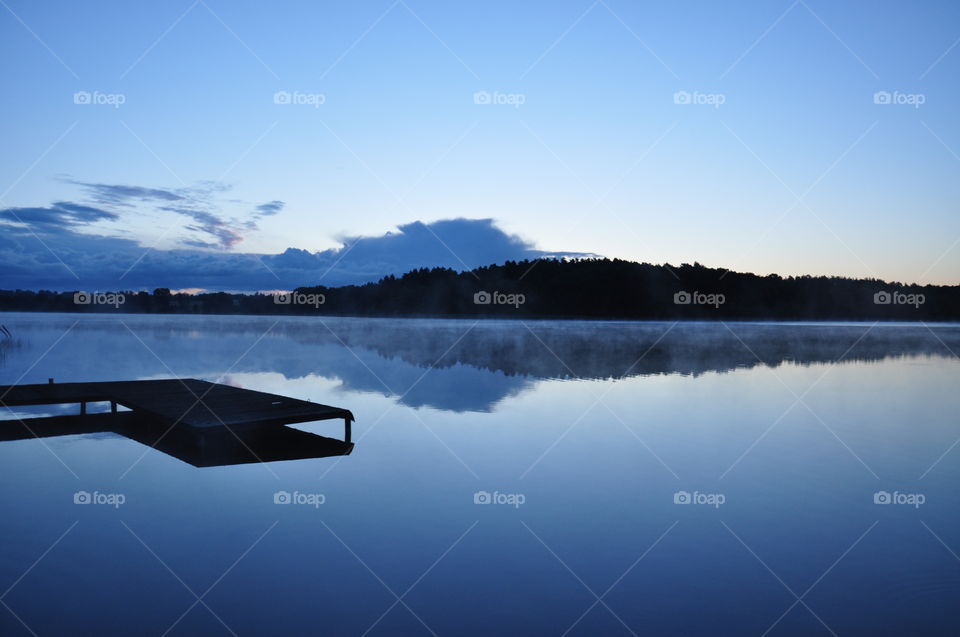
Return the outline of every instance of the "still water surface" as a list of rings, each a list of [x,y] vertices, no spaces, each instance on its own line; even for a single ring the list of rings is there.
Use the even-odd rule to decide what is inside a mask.
[[[960,360],[960,325],[608,323],[303,318],[6,314],[0,317],[15,337],[0,347],[0,384],[193,377],[345,407],[356,415],[352,455],[201,468],[116,434],[103,433],[0,442],[0,635],[289,635],[566,635],[852,635],[960,635]],[[340,437],[342,424],[331,421],[297,426],[323,436]],[[113,496],[114,504],[74,504],[78,491]]]

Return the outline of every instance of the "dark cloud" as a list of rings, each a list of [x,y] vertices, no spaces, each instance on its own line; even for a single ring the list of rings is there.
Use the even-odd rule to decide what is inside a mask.
[[[257,222],[261,218],[275,215],[281,211],[285,206],[285,202],[278,200],[274,200],[256,206],[252,218],[243,223],[243,227],[249,231],[254,231],[259,229]]]
[[[181,201],[187,199],[186,195],[171,190],[136,186],[85,182],[67,179],[66,182],[82,187],[94,201],[117,205],[131,205],[130,201]]]
[[[62,175],[59,180],[79,187],[90,202],[119,212],[153,210],[171,212],[185,216],[194,222],[182,228],[191,234],[179,240],[180,245],[190,248],[227,250],[232,248],[244,239],[244,235],[258,230],[257,219],[277,214],[285,205],[283,201],[274,200],[254,206],[253,212],[247,212],[239,219],[225,213],[223,207],[231,207],[249,211],[250,203],[236,200],[224,200],[218,196],[231,189],[230,185],[212,181],[204,181],[178,189],[158,188],[125,184],[113,184],[78,180]],[[26,214],[50,224],[60,221],[62,227],[69,222],[39,211],[44,209],[24,209]],[[97,208],[75,204],[63,204],[75,207],[74,213],[77,217],[97,211],[117,218],[117,214]]]
[[[232,223],[210,211],[174,206],[161,206],[160,210],[171,212],[186,216],[194,220],[196,224],[186,225],[185,229],[210,235],[217,239],[216,244],[193,239],[181,241],[184,245],[193,247],[218,248],[229,249],[243,240],[243,236],[233,227]]]
[[[0,288],[72,290],[77,289],[151,289],[159,287],[247,291],[291,288],[307,285],[339,285],[372,281],[388,274],[400,274],[418,267],[447,267],[462,270],[504,261],[551,256],[583,256],[576,253],[548,253],[538,250],[529,242],[501,231],[491,219],[452,219],[429,223],[415,222],[399,226],[397,231],[374,237],[347,237],[341,247],[314,253],[291,248],[279,254],[227,253],[209,250],[232,241],[231,228],[217,225],[221,218],[188,208],[178,213],[190,216],[196,222],[190,226],[213,236],[216,240],[187,239],[189,249],[149,250],[133,240],[80,233],[67,226],[55,234],[44,235],[42,243],[24,229],[11,226],[0,234]]]
[[[275,200],[256,206],[256,215],[260,217],[276,215],[285,207],[285,202],[277,200]]]
[[[185,240],[180,242],[185,246],[192,247],[202,249],[216,249],[218,246],[218,244],[210,242],[206,242],[199,240],[189,240]]]
[[[389,232],[380,237],[343,237],[344,247],[318,254],[335,260],[348,252],[343,258],[356,267],[372,266],[375,271],[389,264],[404,271],[423,266],[423,262],[437,263],[458,269],[470,268],[543,253],[534,249],[531,243],[517,236],[509,235],[497,227],[493,218],[469,220],[463,218],[436,221],[428,224],[418,221],[398,226],[399,232]]]
[[[118,215],[110,211],[71,202],[62,201],[53,203],[48,207],[25,207],[0,209],[0,220],[17,224],[23,224],[35,231],[46,232],[61,232],[71,228],[86,225],[103,220],[111,221],[118,219]]]

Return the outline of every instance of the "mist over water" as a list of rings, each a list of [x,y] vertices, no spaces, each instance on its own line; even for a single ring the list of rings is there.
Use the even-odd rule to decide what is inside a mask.
[[[56,343],[45,356],[45,368],[59,380],[108,380],[189,376],[213,381],[239,374],[273,373],[289,381],[315,376],[338,382],[342,391],[379,392],[396,397],[402,404],[456,411],[490,411],[497,402],[541,381],[566,379],[611,380],[658,374],[697,375],[763,366],[845,364],[900,358],[951,358],[960,348],[960,324],[812,323],[525,321],[311,317],[164,316],[130,315],[118,316],[7,314],[4,321],[16,336],[4,353],[8,359],[0,374],[16,373],[18,357],[23,367]],[[37,366],[18,382],[45,382],[49,376]]]
[[[352,455],[199,469],[126,437],[103,433],[0,442],[0,507],[4,512],[0,589],[17,580],[62,534],[56,546],[3,600],[39,634],[67,634],[78,621],[102,634],[153,633],[228,634],[218,617],[238,634],[364,634],[445,634],[564,634],[629,634],[620,622],[657,634],[707,634],[721,621],[729,634],[826,634],[818,616],[838,634],[946,634],[960,629],[951,607],[960,592],[960,566],[943,545],[960,546],[956,489],[960,467],[955,414],[960,413],[960,326],[936,324],[792,324],[414,320],[290,317],[4,314],[2,321],[14,336],[1,347],[0,384],[192,377],[344,407],[356,414]],[[123,504],[74,504],[77,492],[123,497]],[[296,426],[324,436],[339,436],[341,424],[330,421]],[[0,613],[0,635],[23,630],[13,615]],[[55,614],[47,612],[49,592],[69,587]],[[200,606],[184,584],[199,595],[216,583]]]

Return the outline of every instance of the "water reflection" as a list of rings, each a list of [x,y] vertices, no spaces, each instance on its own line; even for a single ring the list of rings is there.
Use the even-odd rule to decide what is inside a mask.
[[[116,434],[148,446],[196,467],[207,467],[348,455],[353,449],[354,444],[283,426],[232,430],[225,427],[198,428],[188,427],[172,427],[131,412],[53,416],[4,421],[0,431],[0,442],[4,442],[84,434]]]
[[[906,357],[953,357],[960,348],[960,326],[912,324],[752,324],[517,321],[410,320],[304,317],[87,316],[10,314],[5,320],[22,345],[9,353],[0,373],[8,381],[18,366],[12,360],[24,358],[22,368],[68,331],[62,342],[47,355],[47,368],[64,368],[71,377],[57,380],[104,380],[179,376],[216,377],[228,370],[238,373],[280,372],[287,380],[318,376],[339,381],[341,391],[377,392],[397,399],[401,404],[456,412],[492,410],[500,402],[545,379],[607,379],[660,374],[698,375],[763,365],[775,367],[788,363],[805,365],[875,361]],[[253,347],[258,348],[255,356],[237,356]],[[109,355],[109,370],[97,363]],[[45,377],[22,382],[44,382]]]
[[[957,491],[960,469],[958,372],[957,326],[836,326],[745,325],[676,325],[596,323],[497,323],[291,319],[227,317],[93,317],[19,315],[2,319],[24,341],[0,369],[1,383],[182,376],[214,379],[223,374],[240,385],[354,409],[359,445],[350,457],[199,470],[110,433],[0,444],[3,561],[0,581],[18,582],[4,602],[39,634],[162,633],[196,601],[158,560],[199,593],[236,565],[206,600],[227,624],[253,634],[301,634],[321,620],[326,634],[413,634],[426,631],[383,587],[403,592],[419,581],[405,601],[438,634],[543,634],[628,634],[582,587],[600,591],[627,626],[653,634],[732,634],[819,634],[827,631],[780,586],[803,591],[816,582],[809,607],[839,634],[957,634],[960,581],[951,551],[960,546]],[[212,635],[224,628],[197,604],[175,628],[181,634]],[[74,505],[76,490],[126,495],[123,507]],[[874,504],[878,491],[925,495],[923,507]],[[677,492],[724,495],[722,507],[678,503]],[[277,492],[325,495],[323,506],[282,504]],[[477,501],[478,492],[524,495],[520,507]],[[28,634],[6,609],[0,609],[0,634]],[[401,408],[400,403],[490,413]],[[58,594],[57,612],[50,613],[50,590]],[[570,381],[584,376],[619,380]]]

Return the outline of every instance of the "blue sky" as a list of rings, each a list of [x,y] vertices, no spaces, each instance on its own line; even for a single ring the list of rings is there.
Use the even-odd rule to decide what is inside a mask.
[[[0,38],[4,153],[0,154],[0,257],[8,273],[0,286],[83,287],[92,272],[110,272],[86,287],[191,286],[180,277],[167,284],[162,268],[178,260],[237,264],[235,255],[330,251],[321,272],[343,255],[343,237],[379,237],[413,221],[460,232],[457,241],[488,241],[490,260],[549,252],[581,252],[659,263],[697,262],[748,271],[873,276],[890,280],[956,284],[960,278],[960,127],[955,112],[960,96],[960,5],[954,2],[590,2],[245,2],[87,3],[2,0]],[[432,244],[436,264],[473,265],[487,256],[474,249],[468,258]],[[428,224],[459,219],[495,220],[463,225]],[[417,234],[426,242],[448,243],[431,231]],[[405,267],[406,255],[382,268]],[[72,204],[104,213],[76,213]],[[277,287],[316,281],[277,281]],[[407,242],[415,254],[428,248]]]

